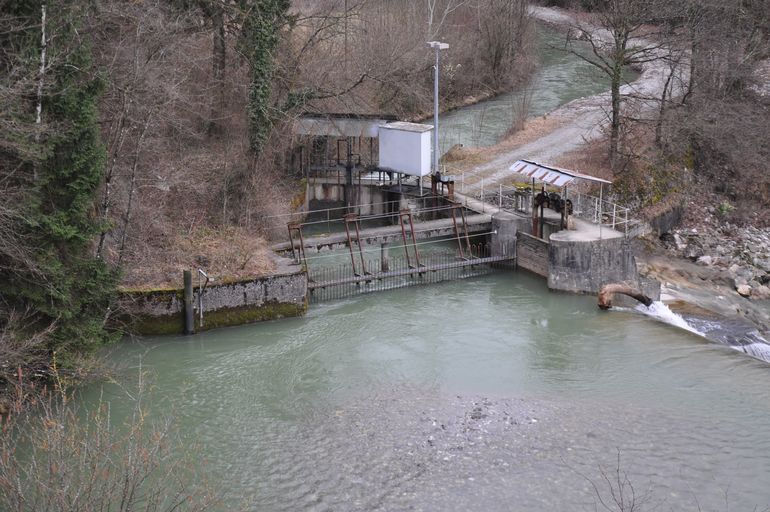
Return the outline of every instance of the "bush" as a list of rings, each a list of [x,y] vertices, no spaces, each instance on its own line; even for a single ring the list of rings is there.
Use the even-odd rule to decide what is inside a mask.
[[[174,510],[203,511],[213,502],[208,493],[189,491],[184,482],[197,480],[189,477],[190,465],[182,470],[183,461],[169,449],[174,439],[172,425],[168,420],[157,423],[149,422],[141,405],[141,392],[136,399],[133,413],[125,424],[113,424],[108,403],[99,403],[92,409],[86,410],[73,404],[64,393],[41,392],[32,401],[20,388],[12,411],[6,416],[0,441],[0,510],[47,512],[102,511],[170,511]],[[24,413],[22,404],[32,404],[32,410]]]

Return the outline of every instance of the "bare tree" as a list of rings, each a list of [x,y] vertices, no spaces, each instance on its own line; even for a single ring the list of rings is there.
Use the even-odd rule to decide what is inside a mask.
[[[567,36],[568,48],[574,54],[602,71],[610,80],[611,105],[609,158],[612,169],[617,169],[621,130],[622,106],[621,87],[623,83],[623,71],[628,66],[635,66],[663,58],[663,42],[654,42],[648,33],[646,38],[642,38],[644,27],[658,19],[663,4],[657,0],[588,0],[589,7],[602,31],[575,25]],[[587,40],[592,50],[591,56],[585,56],[570,44],[577,39]]]

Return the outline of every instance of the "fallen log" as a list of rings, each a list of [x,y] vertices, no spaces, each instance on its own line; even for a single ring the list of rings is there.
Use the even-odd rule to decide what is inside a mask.
[[[612,301],[616,293],[620,293],[626,295],[635,299],[648,307],[653,303],[652,299],[645,295],[640,291],[626,284],[618,283],[607,284],[602,287],[599,293],[598,300],[598,307],[605,310],[612,308]]]

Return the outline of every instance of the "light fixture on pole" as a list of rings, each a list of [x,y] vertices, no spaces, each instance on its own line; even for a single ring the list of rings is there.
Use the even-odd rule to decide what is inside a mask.
[[[449,44],[436,41],[431,41],[426,44],[435,50],[434,83],[434,132],[433,173],[435,174],[439,172],[439,92],[439,72],[440,50],[445,50],[449,48]],[[421,179],[420,184],[422,190],[422,181]]]

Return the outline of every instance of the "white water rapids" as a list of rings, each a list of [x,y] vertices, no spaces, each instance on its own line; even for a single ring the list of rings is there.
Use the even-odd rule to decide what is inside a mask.
[[[691,332],[704,337],[704,334],[691,325],[681,316],[670,309],[667,305],[660,301],[654,301],[648,308],[641,303],[634,309],[657,320]]]
[[[725,327],[717,322],[698,322],[699,326],[697,327],[675,312],[670,309],[667,305],[660,301],[654,301],[648,308],[642,304],[636,306],[634,310],[667,324],[683,329],[710,340],[726,344],[733,349],[747,354],[763,361],[770,362],[770,343],[762,337],[758,330],[752,330],[744,333],[737,337],[724,335]]]

